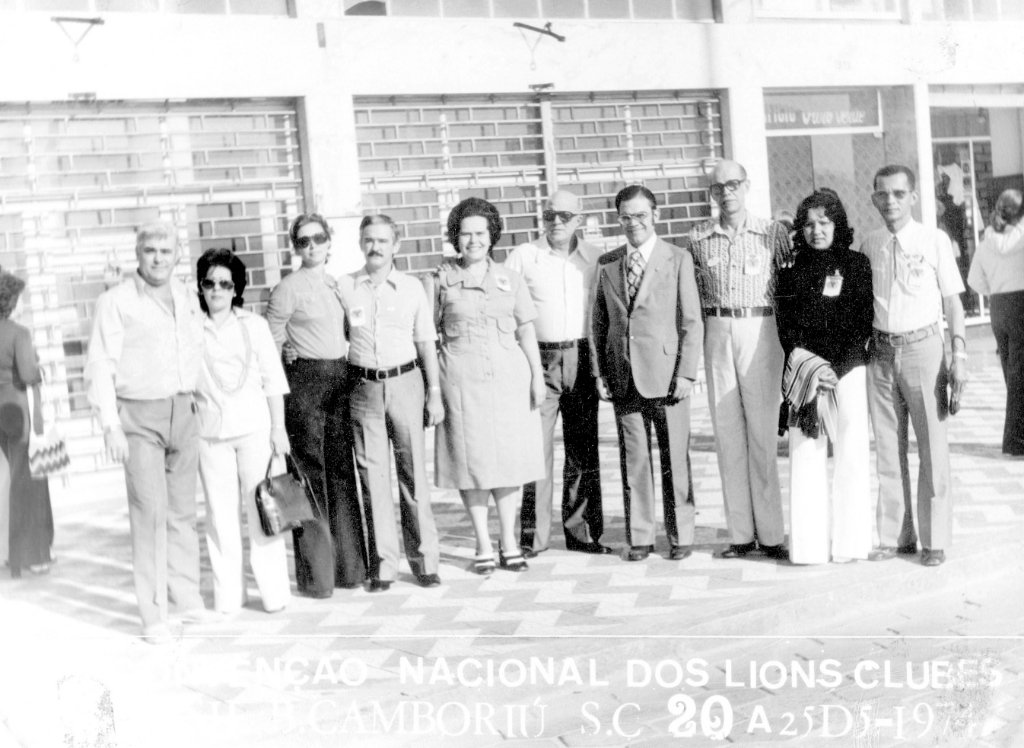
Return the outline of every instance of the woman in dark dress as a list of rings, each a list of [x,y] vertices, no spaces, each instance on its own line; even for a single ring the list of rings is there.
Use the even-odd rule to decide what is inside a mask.
[[[20,577],[24,568],[38,574],[49,572],[50,550],[54,535],[53,518],[47,479],[33,479],[29,466],[29,404],[27,390],[31,387],[33,391],[32,425],[38,435],[43,433],[39,387],[42,378],[29,329],[10,320],[26,283],[12,274],[0,273],[0,446],[10,466],[9,564],[12,578]]]
[[[826,435],[817,420],[817,402],[796,411],[790,421],[790,558],[793,563],[825,563],[867,558],[872,546],[868,420],[866,388],[867,343],[871,334],[873,314],[872,276],[868,258],[850,250],[854,238],[843,205],[834,191],[822,188],[804,200],[796,211],[794,247],[798,252],[794,266],[780,273],[776,293],[780,340],[787,358],[787,372],[809,352],[829,363],[821,380],[824,389],[834,389],[836,404],[835,433],[829,434],[835,446],[834,477],[829,486]]]

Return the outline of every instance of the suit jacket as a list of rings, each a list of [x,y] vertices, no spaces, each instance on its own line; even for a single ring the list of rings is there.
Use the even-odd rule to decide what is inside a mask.
[[[622,246],[599,258],[595,284],[590,343],[594,376],[603,377],[613,399],[626,397],[631,380],[640,396],[650,399],[667,397],[673,382],[678,376],[695,379],[703,342],[703,322],[691,253],[658,238],[656,242],[634,301],[629,303],[626,276],[629,245]]]

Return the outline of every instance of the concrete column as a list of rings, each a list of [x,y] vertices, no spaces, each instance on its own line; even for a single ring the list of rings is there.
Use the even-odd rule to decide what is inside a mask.
[[[921,196],[918,203],[921,214],[921,222],[926,226],[937,226],[936,202],[934,198],[933,181],[934,166],[932,154],[932,136],[930,122],[929,93],[928,83],[918,82],[913,85],[914,110],[916,125],[916,139],[918,167],[918,191]]]
[[[771,218],[770,190],[763,89],[759,87],[736,87],[727,89],[727,117],[724,121],[726,136],[726,155],[742,164],[746,169],[750,185],[746,205],[753,214],[763,218]]]

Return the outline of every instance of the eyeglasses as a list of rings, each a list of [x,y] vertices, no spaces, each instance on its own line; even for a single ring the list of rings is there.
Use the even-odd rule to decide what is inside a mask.
[[[553,222],[557,218],[565,225],[579,215],[566,211],[558,211],[549,209],[543,211],[542,217],[545,222]]]
[[[204,290],[212,290],[219,286],[220,289],[226,291],[232,291],[235,287],[235,283],[230,280],[217,280],[206,278],[199,283]]]
[[[712,195],[718,197],[723,195],[726,190],[733,193],[738,192],[746,180],[729,180],[723,183],[714,183],[710,185],[710,191]]]
[[[308,248],[311,244],[322,245],[331,239],[326,233],[318,233],[311,236],[298,237],[295,242],[295,247],[300,250]]]
[[[641,213],[633,214],[622,214],[617,217],[620,223],[625,224],[638,223],[645,224],[652,214],[645,212]]]
[[[886,201],[891,194],[897,201],[901,201],[906,198],[909,193],[907,190],[892,190],[890,191],[878,190],[872,193],[873,200],[880,201]]]

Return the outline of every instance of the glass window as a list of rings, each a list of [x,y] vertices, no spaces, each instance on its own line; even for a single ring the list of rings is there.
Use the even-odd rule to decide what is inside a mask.
[[[89,11],[89,4],[88,0],[25,0],[24,7],[26,10],[49,11],[65,10],[78,11]]]
[[[675,0],[676,12],[676,18],[679,19],[709,21],[714,21],[714,14],[712,0]]]
[[[583,18],[585,14],[584,4],[583,0],[542,0],[543,18]]]
[[[446,17],[489,17],[489,11],[487,3],[479,0],[444,0],[444,8],[443,12]]]
[[[968,0],[944,0],[944,18],[950,20],[967,20],[969,16],[968,5]]]
[[[244,14],[285,16],[289,15],[288,0],[231,0],[231,14]]]
[[[673,18],[672,0],[644,0],[641,2],[634,2],[633,12],[636,19],[668,19]]]
[[[225,0],[166,0],[165,7],[168,12],[175,13],[218,14],[222,14],[226,13],[226,5]]]
[[[380,16],[387,15],[387,7],[384,0],[345,0],[345,15],[358,15],[362,16],[367,15]]]
[[[401,16],[440,16],[440,6],[438,0],[389,0],[389,10],[392,15]]]
[[[155,12],[159,10],[159,0],[96,0],[96,10],[99,12]]]
[[[534,18],[539,17],[539,10],[537,0],[494,0],[494,17],[530,17]]]
[[[973,0],[973,20],[984,21],[998,20],[999,16],[999,9],[997,0]]]
[[[627,0],[589,0],[589,18],[629,18],[629,8]]]

